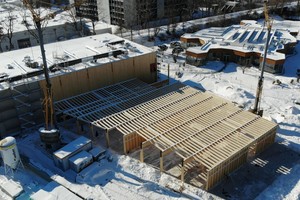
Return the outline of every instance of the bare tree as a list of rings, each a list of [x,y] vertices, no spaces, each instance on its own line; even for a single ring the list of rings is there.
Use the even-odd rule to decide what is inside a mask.
[[[32,15],[29,12],[28,14],[28,10],[24,9],[23,14],[21,15],[23,19],[22,23],[26,28],[29,33],[29,34],[33,36],[37,42],[38,43],[40,43],[38,34],[37,30],[36,23],[34,23]],[[41,22],[41,31],[43,32],[45,29],[48,23],[48,20],[45,20]],[[40,8],[36,11],[41,17],[42,13],[43,12],[49,12],[45,10],[44,11]]]
[[[2,24],[0,22],[0,52],[3,52],[2,45],[1,46],[3,39],[4,41],[5,36],[3,30]]]
[[[79,36],[83,36],[84,35],[83,30],[83,20],[82,22],[83,18],[79,15],[76,15],[76,5],[75,8],[74,8],[67,10],[67,13],[69,17],[67,20],[68,22],[72,24],[75,30],[78,34]],[[78,22],[79,20],[79,24]],[[94,31],[94,28],[93,29]]]
[[[138,20],[137,20],[139,24],[143,29],[148,28],[150,28],[149,23],[152,20],[157,18],[155,11],[156,10],[156,6],[157,4],[155,0],[151,0],[147,1],[143,1],[143,2],[138,1],[137,4],[136,8],[137,10],[137,16]]]
[[[91,19],[92,26],[93,32],[92,31],[93,35],[96,35],[96,29],[95,28],[98,21],[99,23],[99,20],[95,19]],[[122,36],[122,33],[121,34]]]
[[[4,35],[8,38],[9,42],[9,46],[8,49],[9,51],[13,49],[14,47],[12,43],[12,41],[14,30],[14,24],[15,26],[14,22],[16,21],[16,16],[13,15],[12,10],[8,10],[6,17],[5,15],[5,20],[3,20],[3,25]]]

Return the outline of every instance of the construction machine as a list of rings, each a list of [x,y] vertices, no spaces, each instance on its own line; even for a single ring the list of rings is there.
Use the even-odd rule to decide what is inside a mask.
[[[43,70],[46,82],[46,88],[44,91],[44,95],[43,106],[45,118],[45,128],[46,130],[50,130],[55,127],[56,130],[57,128],[57,123],[55,117],[54,107],[53,102],[53,94],[50,81],[47,64],[44,46],[42,30],[42,23],[43,21],[52,19],[58,14],[64,11],[72,9],[73,7],[80,6],[85,1],[81,0],[75,1],[75,3],[65,6],[62,7],[56,11],[53,12],[45,15],[46,16],[41,16],[41,14],[36,12],[29,0],[22,0],[23,4],[30,12],[32,16],[34,22],[36,26],[36,29],[38,33],[39,43],[41,51],[43,66]]]
[[[271,33],[272,25],[268,12],[268,1],[264,1],[264,9],[265,19],[265,23],[267,30],[267,36],[264,47],[263,59],[261,65],[261,73],[259,77],[256,93],[255,103],[254,104],[254,108],[250,111],[253,112],[255,114],[262,116],[263,112],[264,111],[260,109],[261,96],[262,94],[264,75],[263,77],[266,62],[269,44]]]

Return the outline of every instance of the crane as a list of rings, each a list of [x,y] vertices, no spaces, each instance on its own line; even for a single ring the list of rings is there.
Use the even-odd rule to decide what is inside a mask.
[[[42,28],[42,27],[41,23],[46,20],[53,19],[55,16],[63,11],[68,10],[74,7],[79,6],[83,3],[84,3],[84,0],[79,0],[72,4],[65,6],[62,8],[56,11],[43,16],[36,12],[33,7],[29,0],[22,0],[24,6],[30,11],[38,33],[39,43],[42,56],[43,68],[43,70],[46,82],[46,88],[44,92],[44,98],[43,105],[45,116],[45,129],[47,130],[51,130],[54,126],[57,130],[57,124],[55,116],[53,101],[53,94],[52,90],[51,83],[49,76],[47,64],[43,39]]]
[[[265,42],[264,48],[263,61],[262,59],[261,73],[259,78],[256,92],[256,96],[253,110],[250,110],[254,113],[262,116],[262,110],[260,110],[259,106],[261,99],[261,94],[262,94],[264,75],[263,77],[267,55],[269,43],[271,33],[272,25],[268,12],[268,7],[267,5],[268,1],[266,0],[264,2],[264,9],[265,21],[267,29],[267,38]]]

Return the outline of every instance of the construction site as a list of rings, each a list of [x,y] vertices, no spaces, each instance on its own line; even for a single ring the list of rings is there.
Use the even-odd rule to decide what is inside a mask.
[[[168,80],[157,82],[156,60],[155,53],[149,49],[109,34],[79,39],[85,43],[85,49],[60,43],[59,48],[54,44],[46,45],[52,55],[48,57],[51,81],[54,94],[55,107],[58,118],[63,121],[72,118],[76,120],[77,129],[79,133],[87,129],[92,140],[106,140],[106,146],[110,147],[120,153],[138,155],[139,161],[148,163],[172,175],[181,179],[182,183],[191,183],[206,190],[210,189],[227,175],[246,162],[248,158],[254,156],[262,151],[274,142],[277,125],[251,113],[239,109],[232,103],[209,92],[203,92],[181,83],[168,84]],[[34,55],[25,58],[14,57],[14,63],[9,58],[2,66],[9,70],[2,79],[2,97],[1,106],[6,118],[1,120],[2,132],[2,137],[17,130],[21,130],[27,125],[34,125],[38,121],[32,117],[38,118],[42,113],[39,102],[46,84],[42,77],[37,60],[31,59],[39,57]],[[31,48],[32,52],[38,52],[38,48]],[[11,57],[12,52],[7,52],[7,58]],[[67,50],[68,45],[73,48]],[[24,51],[21,55],[27,55]]]
[[[139,158],[141,162],[146,162],[168,173],[181,179],[183,183],[186,181],[206,190],[210,189],[227,175],[246,162],[248,158],[252,157],[261,152],[274,142],[277,125],[251,113],[241,110],[228,101],[210,93],[200,91],[180,83],[172,84],[157,88],[136,80],[130,80],[81,95],[58,101],[55,105],[59,112],[78,120],[78,124],[84,123],[90,125],[91,137],[97,140],[97,135],[105,136],[107,146],[121,153],[138,155],[134,151],[139,151]],[[117,102],[113,99],[123,99]],[[79,124],[78,131],[82,130]]]
[[[141,199],[161,198],[161,194],[170,196],[191,199],[199,194],[189,196],[184,191],[193,187],[206,191],[221,190],[224,195],[224,182],[235,172],[250,163],[264,167],[269,161],[256,162],[258,156],[274,145],[284,130],[284,120],[294,120],[299,113],[297,100],[292,94],[293,102],[285,101],[287,108],[279,108],[286,113],[275,110],[279,90],[284,93],[286,87],[289,93],[299,86],[295,82],[286,83],[281,87],[270,83],[275,77],[272,73],[282,72],[289,53],[294,51],[297,45],[296,30],[291,31],[272,28],[265,3],[266,23],[267,27],[257,25],[249,21],[223,28],[209,28],[196,33],[182,35],[180,44],[185,50],[184,68],[180,63],[172,62],[171,56],[162,55],[159,61],[155,50],[109,33],[52,43],[39,47],[32,47],[2,53],[0,69],[0,150],[6,175],[13,174],[19,169],[29,170],[48,182],[34,191],[26,192],[20,200],[25,198],[38,199],[47,196],[54,198],[62,193],[75,199],[113,199],[121,195],[117,193],[118,187],[129,189],[126,198],[137,192],[133,199],[140,199],[140,187],[154,189],[157,196],[149,193]],[[14,181],[5,180],[0,176],[1,183],[10,183],[12,186],[1,186],[0,190],[12,198],[20,197],[24,189]],[[225,62],[225,68],[207,73],[189,73],[188,69],[193,67],[196,71],[210,61],[214,61],[218,57],[217,62]],[[148,183],[137,175],[153,171],[154,176],[160,177],[158,182],[176,180],[176,186],[164,185],[167,189],[161,187],[160,183]],[[243,66],[256,62],[260,67],[246,71],[230,62],[235,62]],[[262,93],[265,76],[267,81],[266,94]],[[290,173],[291,169],[282,167],[280,173]],[[12,136],[16,137],[20,144],[20,156],[17,146],[17,142]],[[81,190],[81,183],[87,188]],[[177,76],[181,69],[182,77]],[[246,89],[242,88],[245,84],[249,84]],[[157,180],[150,176],[149,181]],[[109,196],[111,191],[116,196]]]

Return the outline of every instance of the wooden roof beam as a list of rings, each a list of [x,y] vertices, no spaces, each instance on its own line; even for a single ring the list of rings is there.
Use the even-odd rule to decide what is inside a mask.
[[[218,143],[225,138],[230,137],[235,133],[237,132],[237,130],[249,125],[250,124],[259,119],[260,118],[259,116],[257,117],[245,124],[238,128],[234,131],[227,134],[223,136],[216,141],[215,141],[203,148],[196,152],[192,155],[187,158],[185,158],[184,163],[187,163],[194,159],[194,156],[210,148],[214,145]]]

